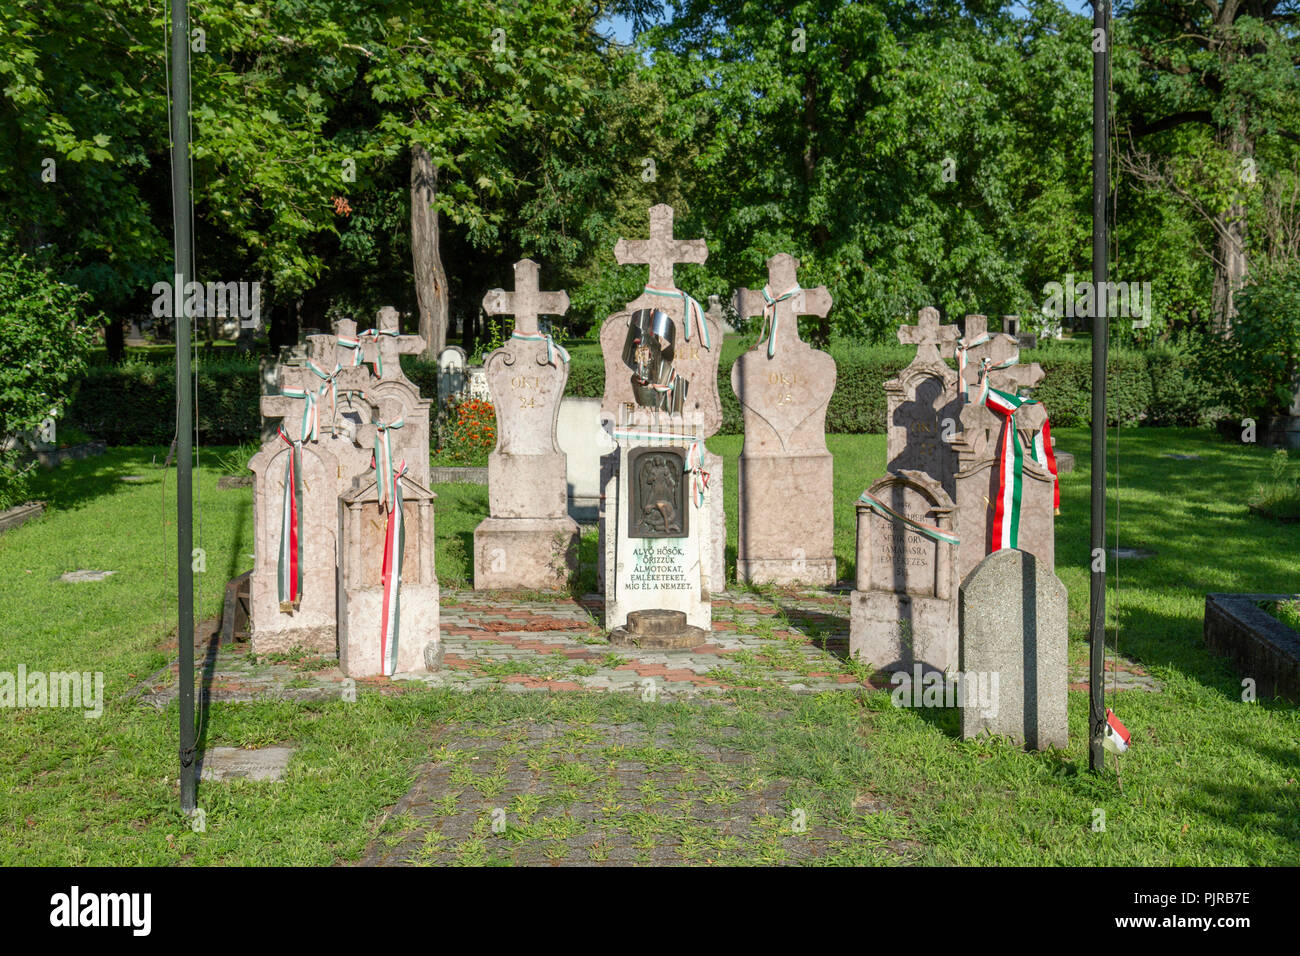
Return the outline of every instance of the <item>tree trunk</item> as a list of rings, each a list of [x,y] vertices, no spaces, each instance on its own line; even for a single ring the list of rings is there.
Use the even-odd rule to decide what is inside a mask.
[[[445,346],[449,312],[449,299],[446,274],[440,256],[439,216],[434,204],[437,196],[437,170],[427,150],[421,144],[413,144],[411,154],[411,240],[413,268],[419,315],[419,333],[426,343],[421,357],[428,361],[434,361]]]
[[[1254,176],[1245,177],[1245,172],[1253,160],[1253,142],[1246,132],[1244,118],[1225,136],[1237,170],[1238,184],[1233,200],[1226,211],[1215,218],[1215,247],[1212,298],[1215,327],[1223,332],[1230,328],[1236,313],[1234,305],[1234,295],[1244,284],[1248,268],[1246,245],[1246,211],[1240,195],[1248,182],[1253,184]]]

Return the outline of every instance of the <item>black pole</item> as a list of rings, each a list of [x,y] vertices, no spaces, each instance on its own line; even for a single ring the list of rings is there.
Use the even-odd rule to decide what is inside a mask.
[[[1108,278],[1107,253],[1108,229],[1106,209],[1108,191],[1107,118],[1108,103],[1109,13],[1106,0],[1094,0],[1093,116],[1093,216],[1092,275],[1094,298],[1092,330],[1091,484],[1091,524],[1090,543],[1092,559],[1090,587],[1090,663],[1089,764],[1092,771],[1102,770],[1104,754],[1102,739],[1105,717],[1103,675],[1106,605],[1105,539],[1106,497],[1106,377],[1108,330],[1106,283]],[[1098,29],[1103,42],[1097,43]]]
[[[190,351],[191,319],[184,307],[186,285],[191,279],[193,246],[191,230],[191,203],[189,173],[189,41],[188,0],[173,0],[171,23],[171,162],[174,229],[173,310],[175,325],[176,357],[177,430],[178,618],[180,734],[179,739],[181,809],[188,813],[196,807],[194,695],[194,643],[192,545],[192,470],[193,436]]]

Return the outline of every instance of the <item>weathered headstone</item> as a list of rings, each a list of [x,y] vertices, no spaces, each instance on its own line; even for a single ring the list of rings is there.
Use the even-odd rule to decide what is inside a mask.
[[[989,675],[988,686],[998,689],[994,702],[966,700],[962,713],[962,736],[969,739],[983,733],[1005,735],[1030,749],[1065,748],[1068,742],[1067,701],[1068,674],[1067,595],[1065,587],[1043,561],[1019,549],[1002,549],[984,558],[960,586],[961,673],[966,681],[973,675]]]
[[[600,474],[602,457],[614,451],[617,447],[610,434],[601,425],[601,400],[596,398],[568,396],[561,400],[556,428],[556,444],[566,456],[567,487],[569,515],[581,523],[595,523],[599,518],[601,494]]]
[[[508,342],[488,356],[485,365],[497,419],[497,443],[488,463],[490,515],[474,530],[475,589],[562,589],[577,566],[578,525],[568,514],[566,457],[556,444],[556,423],[569,370],[567,353],[538,328],[539,313],[564,314],[570,305],[566,292],[539,292],[538,264],[525,258],[515,264],[515,292],[496,289],[486,294],[483,305],[489,315],[514,314],[516,326]]]
[[[962,401],[958,388],[959,376],[940,358],[940,349],[954,345],[960,336],[955,326],[940,326],[937,309],[920,309],[917,325],[900,327],[898,340],[918,346],[912,362],[884,386],[887,394],[887,474],[867,489],[857,507],[857,586],[851,595],[850,654],[880,671],[910,670],[915,663],[941,672],[956,665],[957,655],[955,547],[957,542],[955,496],[957,461],[947,439],[956,432]]]
[[[639,309],[661,310],[671,318],[675,331],[672,347],[674,372],[686,383],[685,405],[674,432],[689,448],[697,441],[701,462],[696,475],[709,486],[704,497],[708,529],[703,550],[704,562],[703,572],[719,590],[725,580],[725,553],[726,525],[723,504],[723,459],[704,447],[704,440],[716,434],[722,423],[722,409],[717,380],[723,334],[717,320],[706,315],[698,303],[676,288],[673,273],[675,263],[704,263],[708,254],[704,240],[686,240],[673,237],[673,208],[662,203],[649,209],[650,233],[649,240],[619,240],[614,250],[618,264],[648,264],[650,276],[643,294],[627,304],[626,310],[610,316],[602,325],[600,336],[605,365],[605,387],[601,413],[609,428],[648,425],[658,420],[653,410],[637,405],[631,373],[622,360],[630,316]],[[609,554],[613,520],[607,512],[601,524],[601,552]],[[620,456],[612,454],[602,460],[602,488],[607,486]],[[607,593],[611,583],[603,574],[600,581]],[[614,501],[606,491],[606,508]]]
[[[445,409],[449,403],[460,400],[468,392],[468,379],[467,375],[468,361],[465,351],[458,346],[448,346],[438,355],[438,397],[439,409]]]
[[[768,285],[762,290],[739,289],[736,295],[736,311],[741,318],[763,314],[767,330],[764,338],[737,359],[731,371],[731,383],[743,409],[745,435],[739,463],[737,579],[759,583],[832,585],[837,579],[833,543],[833,460],[825,441],[825,413],[836,382],[836,362],[826,353],[812,348],[799,338],[798,315],[827,316],[832,299],[824,286],[803,290],[797,280],[798,259],[784,253],[768,259]]]
[[[958,389],[959,377],[940,357],[940,348],[949,346],[959,338],[956,326],[940,326],[938,310],[926,307],[920,310],[917,326],[901,326],[898,332],[899,342],[917,345],[917,353],[912,362],[895,377],[884,384],[887,398],[887,472],[918,470],[937,480],[951,499],[955,494],[954,476],[956,468],[955,458],[945,438],[955,432],[962,404]]]
[[[871,485],[857,506],[857,585],[851,596],[850,655],[882,671],[909,671],[918,663],[926,671],[946,671],[957,664],[954,552],[954,505],[940,483],[929,475],[913,469],[887,475]]]

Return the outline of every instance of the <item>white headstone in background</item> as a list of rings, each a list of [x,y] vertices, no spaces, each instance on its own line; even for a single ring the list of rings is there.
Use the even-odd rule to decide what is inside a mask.
[[[481,366],[472,366],[467,368],[468,386],[466,396],[470,399],[492,402],[492,395],[488,383],[486,369]]]
[[[462,398],[467,392],[467,373],[468,361],[465,351],[457,346],[448,346],[438,355],[438,395],[439,407],[445,407],[448,402]]]
[[[567,457],[567,486],[569,515],[578,521],[585,523],[595,523],[599,518],[601,457],[615,450],[616,443],[601,423],[601,398],[566,397],[561,401],[557,425],[557,443]]]

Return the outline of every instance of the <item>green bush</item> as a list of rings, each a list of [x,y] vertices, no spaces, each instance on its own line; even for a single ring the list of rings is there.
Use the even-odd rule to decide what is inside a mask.
[[[112,445],[169,445],[176,431],[175,367],[130,359],[117,366],[93,366],[87,370],[67,416],[70,423]],[[199,363],[195,393],[199,443],[210,445],[237,445],[245,441],[256,441],[260,434],[260,391],[255,360],[231,358]]]
[[[87,296],[23,255],[9,254],[0,259],[0,441],[37,428],[47,416],[62,418],[78,378],[84,373],[92,342],[90,328],[93,320],[82,311]],[[0,511],[26,500],[30,487],[30,468],[21,465],[22,446],[0,454]]]
[[[166,444],[174,431],[174,380],[171,366],[132,359],[119,366],[95,366],[88,370],[69,415],[69,422],[112,444]],[[1108,416],[1110,423],[1193,426],[1207,423],[1212,396],[1201,386],[1197,357],[1168,347],[1144,352],[1113,350],[1108,364]],[[882,433],[886,426],[886,397],[882,385],[908,364],[911,350],[897,347],[834,347],[837,364],[837,385],[828,405],[826,426],[829,433]],[[259,426],[257,369],[252,359],[230,358],[200,363],[198,395],[199,440],[211,444],[234,444],[257,439]],[[1039,362],[1047,373],[1035,396],[1044,403],[1055,426],[1085,426],[1091,419],[1091,358],[1087,348],[1048,347],[1022,352],[1024,362]],[[600,398],[604,390],[604,364],[595,348],[574,349],[565,395]],[[719,367],[719,390],[723,414],[721,434],[743,434],[743,416],[729,380],[736,350],[727,349]],[[403,370],[426,398],[437,396],[437,365],[404,356]]]

